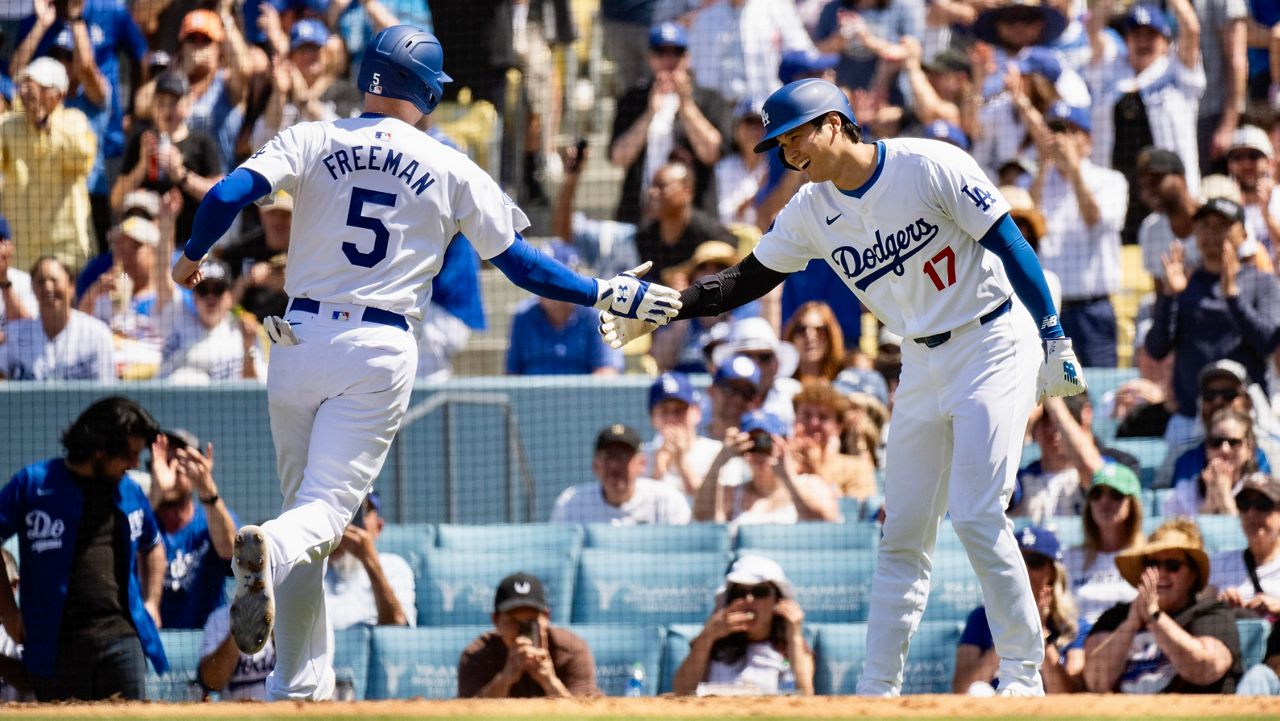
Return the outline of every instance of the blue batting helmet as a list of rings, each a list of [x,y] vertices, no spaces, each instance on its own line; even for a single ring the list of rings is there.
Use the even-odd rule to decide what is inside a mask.
[[[816,78],[807,78],[790,83],[776,91],[765,101],[761,114],[765,130],[764,139],[754,147],[754,152],[761,153],[778,146],[778,137],[830,112],[838,113],[856,125],[856,118],[846,95],[841,89],[832,83]]]
[[[363,92],[409,101],[424,114],[430,114],[441,99],[444,84],[453,80],[442,70],[443,58],[442,46],[434,35],[414,25],[397,25],[385,29],[374,37],[364,51],[358,81],[359,89]]]

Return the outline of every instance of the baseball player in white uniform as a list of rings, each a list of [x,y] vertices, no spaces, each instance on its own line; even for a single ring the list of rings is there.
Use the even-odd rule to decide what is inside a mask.
[[[1040,395],[1070,395],[1087,389],[1068,339],[1064,337],[1038,261],[1008,215],[1009,207],[971,157],[951,145],[932,140],[902,139],[865,144],[844,92],[824,80],[806,79],[785,86],[768,98],[761,113],[767,132],[756,153],[780,146],[784,163],[805,172],[809,181],[781,212],[754,252],[739,264],[682,292],[679,318],[719,314],[760,296],[815,258],[824,259],[889,330],[902,336],[903,366],[887,453],[885,488],[886,518],[872,585],[865,668],[856,690],[863,695],[899,695],[909,641],[924,612],[939,522],[948,511],[982,586],[999,661],[999,687],[1006,695],[1041,695],[1043,646],[1038,613],[1012,526],[1004,511],[1013,488],[1027,419],[1036,398],[1037,368]],[[645,326],[604,313],[600,330],[610,343],[622,343],[647,331]]]
[[[204,277],[199,262],[248,202],[283,189],[295,202],[284,288],[291,298],[285,318],[268,318],[263,325],[274,344],[268,376],[269,409],[284,503],[281,515],[261,526],[245,526],[237,535],[233,567],[238,587],[230,609],[232,635],[244,653],[256,653],[275,632],[277,662],[266,686],[272,699],[327,699],[333,692],[332,635],[323,595],[324,564],[381,468],[408,403],[417,364],[416,335],[448,242],[459,232],[518,285],[535,293],[615,312],[658,326],[668,321],[680,307],[675,290],[637,280],[647,265],[605,281],[579,276],[526,243],[517,233],[529,224],[525,216],[488,176],[464,155],[439,143],[414,127],[436,107],[446,81],[441,47],[433,35],[415,26],[398,25],[378,33],[364,53],[358,83],[364,94],[364,113],[356,118],[296,124],[280,133],[210,191],[199,208],[192,236],[173,269],[174,281],[192,288]]]

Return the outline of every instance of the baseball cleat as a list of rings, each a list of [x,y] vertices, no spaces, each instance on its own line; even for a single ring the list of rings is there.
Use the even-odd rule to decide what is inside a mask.
[[[259,526],[249,525],[241,529],[235,538],[232,566],[236,582],[235,595],[230,607],[230,619],[231,633],[238,648],[245,654],[255,654],[264,647],[272,634],[275,617],[274,589],[271,581],[269,539]]]

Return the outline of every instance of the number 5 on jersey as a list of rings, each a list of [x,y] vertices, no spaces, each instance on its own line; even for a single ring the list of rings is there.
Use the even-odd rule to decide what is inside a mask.
[[[952,247],[946,246],[923,265],[923,271],[932,281],[938,291],[942,290],[955,284],[956,280],[955,261],[955,255]]]
[[[352,264],[360,267],[372,268],[387,257],[390,232],[381,219],[364,214],[366,204],[395,208],[397,198],[395,194],[354,186],[351,191],[351,199],[347,219],[347,226],[369,230],[374,234],[373,248],[366,252],[360,250],[355,242],[343,242],[342,247],[343,253]]]

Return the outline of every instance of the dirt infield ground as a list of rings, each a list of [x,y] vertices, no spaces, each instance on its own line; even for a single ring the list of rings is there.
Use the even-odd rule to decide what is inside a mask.
[[[449,718],[466,720],[531,719],[570,719],[574,721],[695,718],[704,721],[732,718],[771,720],[856,718],[863,719],[1025,719],[1039,717],[1066,719],[1158,718],[1163,719],[1280,719],[1280,698],[1257,698],[1226,696],[1114,696],[1075,695],[1030,699],[973,699],[956,696],[917,696],[891,700],[870,700],[851,697],[692,699],[632,699],[610,698],[587,701],[385,701],[348,704],[91,704],[56,706],[17,705],[0,708],[0,719],[130,719],[244,719],[253,721],[355,719],[370,721],[417,718]]]

